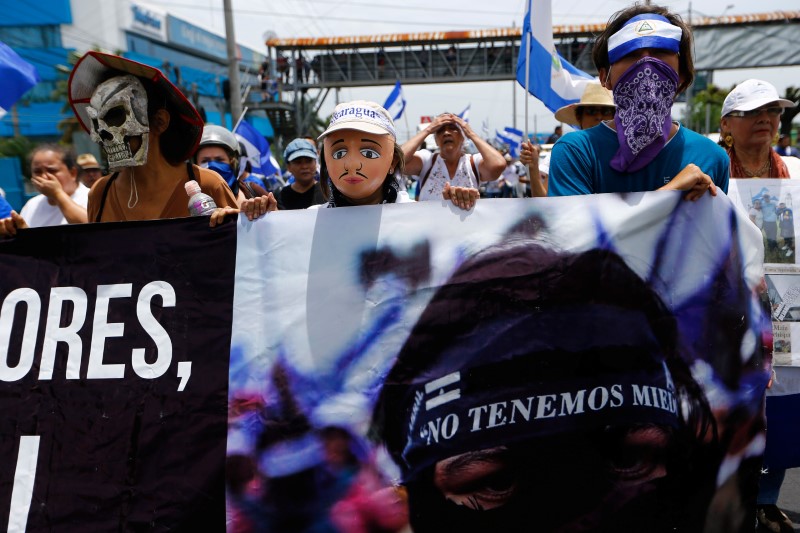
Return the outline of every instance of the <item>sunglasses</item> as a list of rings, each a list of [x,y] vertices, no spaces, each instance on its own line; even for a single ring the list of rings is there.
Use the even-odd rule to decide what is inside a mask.
[[[764,112],[773,117],[781,116],[784,112],[784,108],[777,106],[773,106],[764,108],[764,107],[751,110],[747,111],[732,111],[726,116],[730,116],[744,118],[752,118],[757,116]]]
[[[615,112],[615,108],[611,107],[603,106],[581,106],[580,109],[583,114],[587,116],[595,116],[599,115],[603,117],[609,118],[613,117]]]

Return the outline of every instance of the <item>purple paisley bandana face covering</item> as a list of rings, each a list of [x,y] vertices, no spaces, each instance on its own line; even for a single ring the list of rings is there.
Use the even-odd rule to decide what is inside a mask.
[[[644,167],[657,156],[668,140],[671,127],[671,109],[677,90],[678,76],[674,69],[662,61],[651,57],[643,57],[627,70],[621,77],[613,89],[613,98],[617,108],[615,118],[616,130],[620,146],[610,163],[611,168],[620,172],[635,172]]]

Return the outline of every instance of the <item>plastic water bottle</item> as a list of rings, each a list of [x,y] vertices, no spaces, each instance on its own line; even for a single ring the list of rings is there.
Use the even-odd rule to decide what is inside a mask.
[[[210,215],[218,207],[212,197],[202,192],[198,183],[194,180],[189,180],[185,185],[185,189],[189,197],[188,206],[189,214],[192,216],[199,216]]]

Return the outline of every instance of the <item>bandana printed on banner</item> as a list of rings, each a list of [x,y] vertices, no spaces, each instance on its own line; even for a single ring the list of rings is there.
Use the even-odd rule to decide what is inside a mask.
[[[595,438],[569,438],[601,424],[655,432],[664,446],[697,421],[681,408],[690,400],[719,432],[717,444],[691,439],[704,464],[684,479],[656,463],[637,487],[676,491],[704,516],[723,516],[732,501],[750,508],[749,465],[760,462],[761,395],[767,378],[760,359],[760,324],[754,290],[761,278],[759,241],[724,196],[683,203],[679,193],[611,195],[481,204],[465,219],[433,202],[296,212],[209,229],[203,219],[70,226],[23,231],[19,238],[1,243],[0,322],[3,428],[0,506],[0,517],[31,531],[50,528],[91,530],[168,529],[217,530],[247,524],[263,532],[291,522],[300,530],[337,527],[356,518],[361,504],[380,510],[387,531],[409,529],[404,501],[393,488],[405,467],[386,458],[382,445],[366,437],[378,434],[386,444],[414,435],[451,435],[453,418],[437,423],[439,413],[459,416],[454,454],[466,446],[487,447],[509,437],[522,458],[528,443],[539,444],[541,430],[597,454]],[[438,365],[422,376],[409,369],[413,391],[423,394],[413,423],[410,411],[397,410],[402,422],[369,431],[378,395],[402,384],[403,362]],[[454,304],[469,311],[460,330],[448,336],[434,320],[429,335],[421,317],[447,318],[436,310],[450,292],[463,295]],[[537,310],[510,296],[521,281],[556,286],[568,292]],[[593,521],[630,516],[650,522],[635,498],[624,507],[609,504]],[[471,276],[489,272],[481,298],[473,299],[452,276]],[[546,510],[554,520],[573,516],[589,502],[565,499]],[[592,455],[544,456],[553,467],[583,465]],[[531,277],[514,277],[523,261],[530,259]],[[477,370],[449,367],[470,359]],[[495,251],[518,259],[494,263]],[[580,495],[596,482],[584,475]],[[516,502],[534,513],[539,502]],[[50,339],[41,350],[28,339]],[[322,454],[335,442],[341,455]],[[701,405],[714,393],[713,411]],[[558,276],[562,262],[572,277]],[[529,371],[540,378],[524,384]],[[600,437],[616,442],[602,427]]]

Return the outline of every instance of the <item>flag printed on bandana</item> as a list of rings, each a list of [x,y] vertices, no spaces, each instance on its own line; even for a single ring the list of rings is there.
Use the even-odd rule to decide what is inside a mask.
[[[23,95],[41,80],[35,67],[23,59],[13,50],[4,43],[0,41],[0,118],[2,118]]]
[[[402,115],[406,106],[406,102],[402,90],[401,82],[398,79],[393,90],[388,97],[383,106],[386,109],[393,120],[398,120]]]
[[[550,0],[529,0],[527,12],[523,24],[523,31],[516,73],[518,82],[531,94],[540,100],[549,109],[554,112],[562,107],[579,101],[587,84],[594,80],[590,75],[578,69],[562,58],[556,51],[552,35],[552,8]]]

